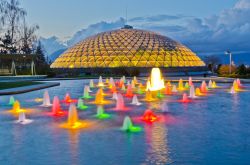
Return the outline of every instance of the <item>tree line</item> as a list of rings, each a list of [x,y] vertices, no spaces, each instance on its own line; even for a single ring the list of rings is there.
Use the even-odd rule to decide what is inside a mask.
[[[226,77],[239,78],[250,78],[250,67],[249,65],[241,64],[237,66],[234,64],[230,66],[231,65],[222,64],[221,60],[218,56],[214,55],[208,55],[210,56],[205,56],[205,58],[203,59],[206,64],[208,68],[212,73],[217,74],[220,76]],[[230,67],[231,69],[231,74],[230,71]]]

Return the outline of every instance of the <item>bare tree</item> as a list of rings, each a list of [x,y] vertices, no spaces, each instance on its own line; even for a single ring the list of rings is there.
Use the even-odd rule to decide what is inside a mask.
[[[8,3],[4,0],[1,0],[0,3],[0,35],[3,28],[5,22],[5,18],[6,10],[5,11],[6,7],[6,3]]]
[[[209,69],[214,73],[214,72],[216,65],[220,64],[221,62],[221,60],[218,56],[214,55],[208,55],[210,56],[206,56],[204,59],[205,62]]]
[[[14,37],[18,30],[18,24],[22,18],[24,18],[26,15],[26,11],[22,8],[20,6],[19,0],[10,0],[10,2],[8,3],[6,3],[6,5],[4,13],[4,22],[7,24],[9,32],[10,32],[10,36],[11,42],[13,47],[15,43],[16,42]]]
[[[26,18],[23,18],[23,22],[21,27],[20,28],[20,43],[21,51],[24,53],[29,54],[33,52],[32,47],[35,45],[33,45],[37,40],[37,38],[35,34],[36,30],[40,29],[38,25],[31,26],[29,27],[26,22],[25,19]]]

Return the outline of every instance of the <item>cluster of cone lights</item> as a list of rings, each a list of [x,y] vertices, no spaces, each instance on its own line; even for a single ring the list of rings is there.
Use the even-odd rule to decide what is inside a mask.
[[[54,96],[52,104],[47,89],[44,93],[41,106],[45,108],[49,108],[51,110],[47,114],[53,117],[63,117],[68,116],[67,121],[59,125],[63,128],[72,129],[79,129],[88,127],[90,123],[79,119],[78,114],[79,111],[87,111],[91,109],[90,107],[96,106],[96,114],[92,117],[98,120],[112,119],[113,113],[122,111],[126,113],[132,110],[135,110],[137,106],[141,106],[143,104],[146,106],[148,102],[162,102],[160,108],[154,110],[148,107],[142,112],[140,117],[138,117],[140,121],[147,123],[161,122],[163,117],[168,114],[169,110],[166,100],[170,96],[177,96],[180,98],[175,102],[188,103],[195,103],[195,100],[209,95],[213,89],[222,87],[217,86],[215,81],[210,80],[207,85],[206,81],[201,82],[200,86],[194,85],[196,84],[190,76],[188,80],[179,79],[178,84],[174,84],[173,82],[164,80],[164,79],[159,68],[153,68],[150,76],[146,81],[142,80],[139,80],[135,77],[128,81],[124,75],[121,79],[115,80],[111,77],[104,82],[101,76],[100,77],[98,83],[96,83],[92,80],[90,80],[89,84],[84,86],[83,95],[78,99],[72,99],[69,93],[66,94],[63,100],[60,100],[58,96]],[[13,108],[7,112],[18,116],[16,123],[27,124],[31,123],[33,121],[26,118],[25,113],[31,113],[31,110],[21,108],[19,101],[12,96],[7,104]],[[122,125],[121,130],[128,132],[137,132],[143,129],[139,126],[134,126],[133,119],[126,115]],[[235,94],[245,89],[238,78],[233,83],[228,93]],[[105,112],[104,105],[114,106],[108,110],[113,111],[112,114]],[[60,105],[68,106],[68,110],[63,110]],[[126,100],[130,100],[130,104],[126,103]],[[179,97],[180,94],[183,95]]]

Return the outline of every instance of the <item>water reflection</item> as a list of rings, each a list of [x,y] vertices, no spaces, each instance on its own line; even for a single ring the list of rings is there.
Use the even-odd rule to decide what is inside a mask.
[[[71,156],[71,165],[77,165],[81,164],[79,162],[79,134],[80,134],[79,130],[70,130],[68,131],[69,139],[70,150]]]
[[[232,110],[235,111],[239,110],[238,109],[239,99],[239,94],[236,94],[232,96],[233,98]]]
[[[157,124],[151,125],[146,125],[145,128],[146,140],[146,144],[148,144],[148,148],[146,154],[147,155],[145,164],[163,164],[170,163],[171,161],[169,157],[168,139],[167,138],[168,134],[168,130],[166,126],[163,124],[155,123]]]

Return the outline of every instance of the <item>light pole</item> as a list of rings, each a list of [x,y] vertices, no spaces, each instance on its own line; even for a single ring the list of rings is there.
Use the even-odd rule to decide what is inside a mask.
[[[229,73],[231,74],[232,70],[231,66],[232,68],[232,55],[231,50],[230,52],[229,50],[224,53],[227,55],[229,55],[230,61]]]

